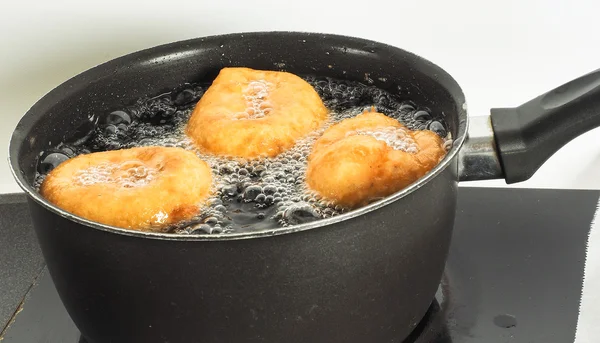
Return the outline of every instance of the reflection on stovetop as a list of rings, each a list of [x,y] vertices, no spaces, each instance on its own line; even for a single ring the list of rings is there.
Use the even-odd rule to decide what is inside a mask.
[[[408,337],[401,343],[447,343],[451,342],[448,331],[446,317],[450,306],[448,293],[450,288],[448,286],[445,278],[437,292],[434,300],[430,306],[424,317]]]
[[[461,189],[454,235],[444,276],[435,298],[425,316],[406,340],[392,343],[502,343],[506,342],[555,343],[573,342],[578,313],[588,233],[598,199],[598,191],[515,190],[503,189]],[[44,270],[22,305],[22,309],[4,334],[2,343],[87,343],[81,336],[62,305],[49,275]]]

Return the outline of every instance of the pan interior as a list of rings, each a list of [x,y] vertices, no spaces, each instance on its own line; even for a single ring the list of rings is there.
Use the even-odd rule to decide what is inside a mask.
[[[94,227],[134,235],[165,237],[172,239],[202,239],[204,235],[184,236],[139,233],[98,225],[70,215],[46,202],[32,187],[39,154],[49,146],[63,141],[99,114],[122,108],[141,98],[168,92],[186,83],[210,82],[223,67],[236,66],[272,70],[283,70],[299,75],[313,75],[361,82],[378,87],[396,95],[402,100],[409,100],[429,108],[434,117],[443,119],[454,140],[454,145],[442,163],[416,183],[392,196],[357,210],[325,220],[263,232],[226,235],[206,235],[209,239],[239,238],[290,232],[325,225],[329,222],[343,220],[388,204],[417,188],[444,168],[457,152],[464,139],[467,121],[464,96],[454,79],[434,64],[406,51],[379,43],[361,39],[327,34],[288,32],[260,32],[215,36],[174,43],[145,50],[116,59],[89,70],[60,85],[35,104],[24,116],[15,130],[10,144],[10,162],[17,181],[33,200],[62,215]]]

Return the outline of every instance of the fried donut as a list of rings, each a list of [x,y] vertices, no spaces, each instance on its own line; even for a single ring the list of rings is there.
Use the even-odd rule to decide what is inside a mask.
[[[186,134],[202,149],[212,154],[244,158],[273,157],[293,146],[297,140],[319,127],[327,119],[328,111],[318,94],[311,85],[296,75],[285,72],[255,70],[247,68],[224,68],[197,104],[186,127]]]
[[[432,131],[411,131],[398,121],[383,114],[375,112],[365,112],[353,118],[343,120],[327,129],[314,145],[308,160],[306,179],[309,188],[323,198],[336,204],[350,209],[365,205],[374,200],[390,195],[412,183],[437,165],[446,153],[442,139]]]
[[[40,188],[41,195],[56,206],[76,215],[99,223],[127,229],[146,231],[160,231],[169,225],[193,217],[209,195],[212,179],[211,168],[193,153],[180,148],[164,147],[139,147],[127,149],[92,153],[78,156],[61,163],[46,176]]]

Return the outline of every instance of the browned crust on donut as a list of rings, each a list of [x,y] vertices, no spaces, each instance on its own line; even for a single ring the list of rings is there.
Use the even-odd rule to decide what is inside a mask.
[[[78,156],[62,163],[48,174],[41,186],[40,194],[53,204],[66,211],[86,219],[111,226],[135,230],[160,231],[169,225],[192,217],[198,213],[200,207],[209,195],[212,181],[212,175],[210,167],[193,153],[180,148],[164,147],[141,147],[135,148],[94,153]],[[127,188],[116,182],[115,178],[128,172],[131,166],[141,166],[155,170],[155,176],[146,183]],[[121,166],[115,169],[108,181],[91,184],[81,184],[80,172],[100,165]]]
[[[296,75],[286,72],[255,70],[248,68],[224,68],[197,104],[186,127],[186,132],[200,149],[212,154],[248,158],[273,157],[293,147],[298,140],[321,126],[328,117],[328,111],[318,94],[311,85]],[[242,93],[249,81],[264,80],[272,85],[267,97],[270,111],[264,118],[236,119],[236,115],[247,110],[247,102]]]
[[[347,208],[354,208],[366,205],[373,200],[391,195],[417,180],[437,165],[446,153],[442,139],[432,131],[408,131],[420,149],[416,154],[395,150],[384,142],[367,135],[346,135],[350,132],[362,129],[372,129],[391,126],[398,128],[404,127],[401,123],[380,113],[368,112],[340,122],[327,129],[323,135],[316,142],[308,159],[307,174],[307,181],[309,188],[318,193],[321,197]]]

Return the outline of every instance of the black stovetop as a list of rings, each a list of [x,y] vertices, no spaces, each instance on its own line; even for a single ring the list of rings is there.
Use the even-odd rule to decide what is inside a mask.
[[[588,234],[600,191],[463,188],[459,192],[459,204],[454,235],[443,281],[428,313],[405,343],[464,343],[479,342],[494,343],[507,342],[558,343],[573,342],[577,323]],[[43,263],[33,235],[22,196],[9,196],[0,202],[0,319],[1,328],[8,325],[0,336],[3,343],[85,343],[61,303]]]

